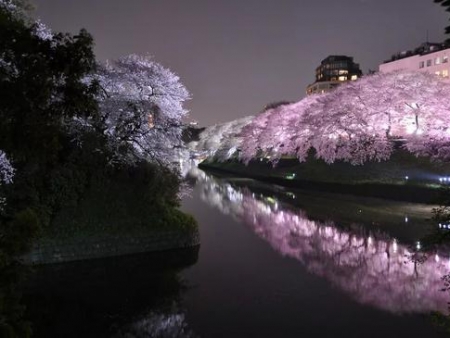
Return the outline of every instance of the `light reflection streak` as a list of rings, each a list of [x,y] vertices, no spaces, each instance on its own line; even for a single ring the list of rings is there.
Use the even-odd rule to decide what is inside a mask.
[[[187,326],[184,313],[176,313],[163,314],[151,313],[130,325],[126,329],[123,328],[111,338],[143,338],[147,337],[188,338],[193,338],[198,337]]]
[[[432,311],[448,312],[448,294],[441,291],[443,285],[442,276],[449,273],[450,267],[449,253],[430,255],[421,265],[410,259],[414,254],[413,250],[393,239],[386,236],[367,236],[350,232],[336,227],[332,221],[322,222],[309,219],[304,212],[288,210],[281,203],[270,204],[266,198],[256,198],[248,189],[239,189],[207,177],[203,172],[199,171],[199,179],[202,188],[201,197],[207,203],[216,207],[222,212],[244,222],[259,236],[265,240],[281,255],[293,258],[304,264],[309,271],[328,280],[359,302],[384,310],[399,313],[426,313]],[[421,242],[416,242],[416,249],[421,249]]]

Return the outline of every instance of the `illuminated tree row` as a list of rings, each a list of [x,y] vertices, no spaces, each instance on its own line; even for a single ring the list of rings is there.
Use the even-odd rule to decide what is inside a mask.
[[[297,103],[271,109],[258,116],[242,130],[242,158],[246,161],[258,156],[258,152],[269,153],[272,159],[277,160],[284,154],[296,155],[301,162],[306,159],[309,149],[314,148],[318,157],[329,163],[339,160],[349,161],[353,164],[361,164],[369,160],[384,160],[389,158],[393,150],[393,141],[400,139],[405,143],[405,147],[416,155],[425,155],[446,160],[450,155],[450,85],[449,81],[428,73],[408,72],[399,71],[385,74],[379,73],[365,77],[357,81],[342,85],[332,92],[318,96],[310,96]]]
[[[388,159],[391,155],[396,141],[400,141],[406,149],[418,156],[422,155],[443,160],[450,158],[450,81],[428,73],[398,71],[390,73],[377,73],[342,85],[333,91],[322,95],[309,96],[296,103],[279,105],[268,109],[242,124],[240,120],[209,129],[200,135],[201,148],[220,158],[228,158],[233,151],[240,150],[240,158],[246,162],[256,157],[265,156],[276,162],[283,155],[295,156],[301,161],[305,161],[311,148],[315,150],[316,157],[330,163],[340,159],[355,164],[362,164],[367,161],[374,160],[379,161]]]
[[[209,156],[215,156],[221,159],[227,159],[239,149],[241,148],[243,139],[240,135],[241,129],[253,121],[254,121],[254,116],[249,116],[226,123],[214,125],[206,128],[199,136],[199,141],[192,142],[188,145],[191,150],[195,152],[204,153]]]

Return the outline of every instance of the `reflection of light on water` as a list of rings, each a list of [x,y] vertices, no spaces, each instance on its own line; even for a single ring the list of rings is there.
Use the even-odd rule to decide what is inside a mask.
[[[393,244],[393,252],[396,253],[397,253],[398,249],[398,246],[397,241],[398,240],[394,239]]]
[[[183,313],[173,313],[165,314],[151,313],[146,316],[126,327],[121,329],[122,330],[113,337],[116,338],[142,338],[146,337],[177,338],[192,338],[197,337],[188,327]]]
[[[246,189],[240,189],[212,180],[208,182],[203,180],[201,198],[208,203],[215,206],[222,212],[242,221],[252,228],[256,234],[264,239],[281,254],[296,259],[306,266],[309,271],[329,280],[360,302],[382,309],[394,312],[422,312],[437,311],[446,312],[448,298],[446,293],[440,291],[443,285],[441,279],[450,269],[450,260],[443,261],[439,255],[428,257],[422,264],[416,264],[412,258],[414,253],[395,239],[380,239],[373,235],[367,237],[337,228],[333,222],[329,221],[325,223],[311,220],[302,212],[289,210],[273,198],[257,197]],[[421,243],[416,241],[415,250],[421,250]]]

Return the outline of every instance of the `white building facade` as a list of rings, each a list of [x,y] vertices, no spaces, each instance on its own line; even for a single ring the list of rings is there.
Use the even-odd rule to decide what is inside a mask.
[[[449,61],[450,55],[450,48],[442,44],[435,44],[426,43],[414,51],[403,52],[395,56],[390,60],[384,62],[383,64],[379,65],[379,71],[384,73],[399,70],[408,70],[428,72],[441,76],[445,78],[449,77],[450,71],[450,65]]]

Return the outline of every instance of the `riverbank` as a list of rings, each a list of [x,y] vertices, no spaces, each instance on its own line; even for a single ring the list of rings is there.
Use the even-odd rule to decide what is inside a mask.
[[[198,165],[204,171],[213,171],[217,173],[224,173],[236,176],[251,178],[268,183],[293,188],[375,197],[401,201],[432,204],[439,204],[442,188],[450,174],[450,163],[434,163],[425,158],[417,158],[405,151],[397,150],[389,161],[379,162],[369,162],[360,166],[355,166],[342,162],[337,162],[333,164],[328,164],[311,156],[304,163],[300,163],[294,158],[282,158],[275,167],[265,158],[257,159],[246,165],[236,160],[221,162],[208,159]]]
[[[134,234],[112,235],[106,234],[102,236],[83,238],[75,238],[63,240],[47,239],[41,239],[36,243],[31,251],[22,258],[25,264],[51,264],[93,259],[124,256],[134,254],[157,252],[194,248],[200,246],[200,240],[198,230],[194,228],[184,231],[176,230],[158,231],[142,234]]]
[[[137,171],[122,171],[106,177],[102,176],[93,181],[77,202],[65,205],[53,214],[50,224],[42,229],[33,244],[31,251],[22,257],[27,264],[49,264],[150,252],[155,252],[187,248],[198,246],[200,242],[197,224],[193,217],[178,210],[178,202],[175,198],[179,183],[171,177],[156,173],[149,174]]]

